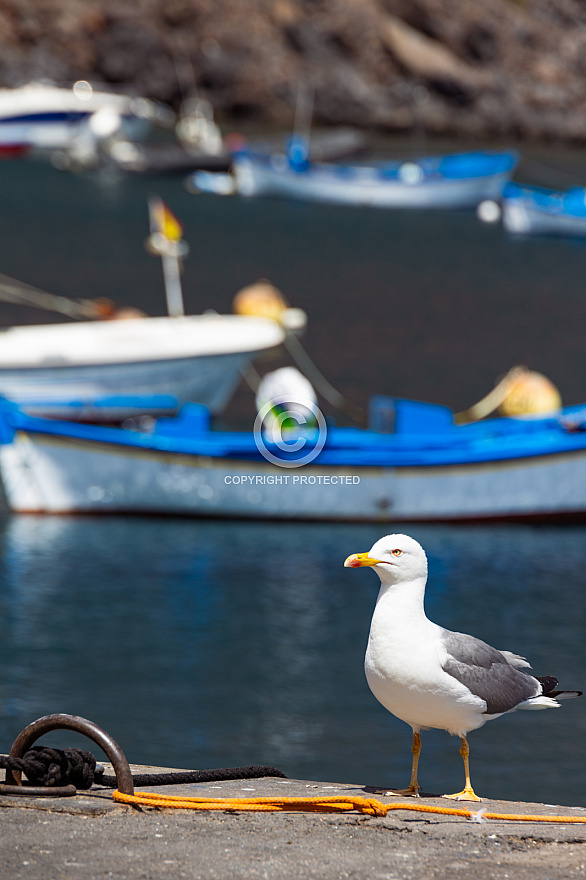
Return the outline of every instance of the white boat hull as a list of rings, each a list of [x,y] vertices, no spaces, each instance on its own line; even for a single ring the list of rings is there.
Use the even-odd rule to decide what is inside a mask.
[[[507,231],[514,234],[529,235],[554,235],[586,237],[586,217],[582,218],[561,213],[557,214],[539,210],[532,205],[515,198],[509,202],[506,199],[503,203],[503,225]]]
[[[82,133],[87,125],[88,116],[69,121],[37,121],[33,119],[23,122],[0,121],[0,145],[4,148],[23,146],[29,146],[45,150],[64,149],[71,145],[74,139]],[[151,124],[145,120],[130,117],[122,120],[119,132],[121,137],[134,141],[143,140],[148,133]]]
[[[99,407],[92,408],[92,402],[104,397],[170,395],[180,404],[191,401],[204,404],[213,413],[220,412],[241,378],[241,372],[256,353],[279,344],[283,338],[283,331],[277,323],[265,318],[211,315],[12,327],[0,332],[0,394],[24,407],[30,414],[49,412],[52,417],[71,418],[71,405],[60,411],[57,404],[68,402],[84,403],[83,418],[109,421],[108,412]],[[124,410],[118,409],[120,417],[125,418]],[[137,414],[134,407],[127,415]]]
[[[11,444],[0,446],[0,463],[7,500],[13,511],[47,513],[130,513],[299,520],[361,521],[442,521],[574,517],[586,515],[586,450],[516,460],[443,467],[361,467],[309,466],[293,470],[264,463],[170,453],[19,431]]]
[[[108,410],[103,407],[92,406],[92,401],[115,396],[128,397],[167,395],[176,399],[179,405],[191,401],[203,404],[214,414],[221,412],[241,379],[241,372],[250,361],[252,355],[240,353],[126,364],[104,364],[97,366],[80,366],[36,368],[0,372],[0,394],[18,404],[31,414],[49,413],[53,418],[72,418],[71,401],[83,403],[83,419],[94,421],[111,421]],[[134,406],[126,412],[122,406],[115,410],[120,418],[137,414]]]
[[[44,149],[62,149],[68,147],[76,137],[85,131],[92,115],[105,110],[116,114],[120,125],[119,132],[122,136],[133,140],[142,139],[147,135],[157,114],[157,107],[150,101],[93,89],[86,83],[80,83],[87,88],[78,89],[79,84],[71,88],[60,87],[41,83],[30,83],[15,89],[0,89],[0,147],[29,146]]]
[[[388,180],[383,181],[375,176],[369,168],[364,168],[364,177],[345,179],[318,173],[296,173],[292,171],[255,163],[244,157],[237,157],[234,161],[234,173],[239,194],[249,197],[266,196],[277,196],[330,203],[363,206],[395,208],[459,208],[476,207],[482,200],[500,200],[503,188],[511,172],[476,178],[427,180],[411,184],[402,181]]]

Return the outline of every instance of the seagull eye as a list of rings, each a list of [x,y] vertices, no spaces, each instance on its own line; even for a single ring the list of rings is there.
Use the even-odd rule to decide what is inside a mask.
[[[392,550],[392,555],[397,556],[397,557],[402,555],[402,551],[399,549],[396,549]]]

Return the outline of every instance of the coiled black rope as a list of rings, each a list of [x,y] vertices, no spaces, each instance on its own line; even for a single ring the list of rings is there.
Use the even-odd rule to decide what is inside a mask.
[[[58,787],[72,784],[78,789],[85,790],[91,788],[94,781],[96,765],[96,759],[91,753],[77,748],[56,749],[44,746],[30,748],[21,759],[8,756],[0,756],[0,768],[23,772],[31,785],[42,787]]]
[[[0,768],[23,772],[31,785],[48,787],[73,785],[80,790],[87,790],[94,784],[113,788],[117,787],[116,776],[104,774],[104,768],[96,766],[96,759],[91,753],[77,748],[56,749],[48,747],[31,747],[21,759],[0,755]],[[182,771],[160,774],[133,774],[133,783],[139,787],[161,785],[196,783],[267,777],[288,778],[281,771],[271,766],[255,765],[251,766],[193,771]]]

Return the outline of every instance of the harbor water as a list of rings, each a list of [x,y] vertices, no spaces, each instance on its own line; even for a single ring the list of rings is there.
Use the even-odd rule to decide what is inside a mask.
[[[362,663],[378,583],[374,572],[343,569],[348,554],[367,550],[388,526],[214,522],[156,518],[12,516],[5,512],[0,517],[0,751],[6,751],[23,726],[46,712],[68,712],[88,717],[110,731],[133,762],[194,768],[270,763],[297,778],[405,786],[410,770],[411,731],[376,703],[365,682]],[[267,277],[310,316],[304,345],[323,372],[346,395],[363,407],[372,392],[411,396],[463,409],[482,396],[514,363],[525,363],[553,379],[567,404],[586,401],[584,349],[586,245],[578,241],[512,241],[499,226],[482,226],[472,212],[395,212],[188,195],[178,178],[64,174],[39,161],[0,164],[0,272],[55,293],[76,298],[103,296],[162,315],[165,309],[160,265],[143,250],[148,230],[146,198],[160,194],[184,223],[190,249],[184,281],[187,312],[228,311],[235,291],[260,277]],[[583,689],[586,680],[585,613],[586,528],[575,526],[415,526],[405,529],[425,546],[431,564],[426,611],[434,621],[528,657],[537,675],[556,674],[562,687]],[[470,736],[472,780],[480,795],[566,804],[584,804],[583,744],[586,732],[586,699],[550,711],[517,713],[494,721]],[[458,741],[441,731],[424,733],[419,777],[426,792],[458,791],[464,782]],[[1,325],[58,318],[0,305]],[[251,394],[230,410],[241,420],[254,419]],[[571,155],[556,172],[575,171],[578,184],[586,161]],[[66,734],[52,736],[65,746],[73,740]]]
[[[361,667],[379,581],[373,571],[343,569],[343,561],[351,552],[368,550],[382,532],[377,526],[214,522],[165,519],[13,516],[3,518],[0,557],[0,614],[3,635],[0,646],[0,742],[6,750],[20,729],[35,718],[54,711],[78,714],[96,721],[116,738],[133,762],[192,768],[269,763],[296,778],[404,786],[409,778],[411,730],[381,707],[369,692]],[[586,549],[582,527],[412,527],[408,531],[426,547],[431,565],[426,609],[430,618],[452,629],[473,633],[498,647],[528,656],[537,674],[557,674],[563,687],[580,687],[586,678],[584,583]],[[586,733],[584,700],[573,700],[555,710],[516,713],[493,721],[470,735],[472,778],[476,792],[489,797],[579,805],[584,803],[583,749]],[[458,740],[439,730],[424,733],[419,778],[426,792],[459,791],[464,778]],[[50,735],[54,744],[76,744],[69,732]]]

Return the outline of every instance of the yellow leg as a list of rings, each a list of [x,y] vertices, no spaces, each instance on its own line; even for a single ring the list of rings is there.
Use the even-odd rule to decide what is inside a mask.
[[[471,785],[469,767],[469,748],[467,740],[465,736],[463,736],[460,752],[464,762],[465,776],[465,786],[462,791],[451,795],[443,795],[445,797],[457,800],[479,801],[483,800],[475,794]]]
[[[412,795],[410,796],[418,797],[420,788],[417,778],[418,764],[422,746],[419,732],[413,732],[412,752],[413,756],[411,776],[410,784],[406,789],[400,790],[393,790],[389,792],[385,794],[399,794],[403,796]]]

